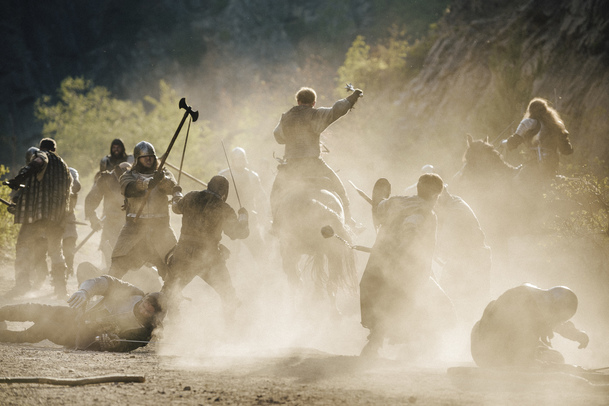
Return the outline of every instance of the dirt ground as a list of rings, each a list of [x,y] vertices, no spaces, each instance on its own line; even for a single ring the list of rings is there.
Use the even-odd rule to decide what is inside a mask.
[[[609,405],[609,389],[605,386],[595,386],[581,379],[563,374],[505,373],[492,375],[476,370],[475,375],[462,374],[454,367],[474,367],[467,351],[467,332],[462,332],[462,342],[449,340],[448,346],[461,348],[447,357],[418,358],[389,351],[382,353],[380,359],[368,363],[358,357],[367,333],[359,324],[357,300],[343,299],[343,318],[331,318],[322,323],[306,324],[306,317],[296,321],[285,304],[286,294],[276,271],[268,269],[257,275],[257,283],[234,274],[234,282],[243,302],[238,321],[239,331],[234,334],[222,327],[218,317],[221,312],[214,292],[201,281],[195,281],[185,289],[186,305],[180,315],[167,322],[162,336],[154,343],[130,353],[103,353],[67,350],[46,341],[34,344],[0,344],[0,377],[24,377],[79,378],[109,375],[136,375],[145,377],[144,383],[110,383],[75,386],[40,384],[0,383],[0,405],[78,405],[82,404],[111,405],[123,404],[134,405],[226,405],[233,404],[256,405],[273,404],[296,405],[555,405]],[[1,297],[15,284],[12,263],[6,262],[0,268],[0,304],[20,302],[65,303],[52,297],[48,279],[40,292],[13,301]],[[581,365],[601,367],[608,363],[607,355],[595,358],[581,358]],[[77,255],[77,263],[96,255],[94,243]],[[67,284],[69,293],[77,289],[77,281],[72,277]],[[9,323],[9,328],[25,328],[15,323]]]

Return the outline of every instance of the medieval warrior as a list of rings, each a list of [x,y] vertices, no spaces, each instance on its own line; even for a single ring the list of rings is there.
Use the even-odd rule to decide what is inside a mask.
[[[248,248],[253,257],[260,263],[265,259],[264,246],[264,241],[262,236],[265,220],[268,222],[268,199],[263,189],[259,175],[248,167],[248,162],[246,152],[243,148],[237,147],[232,150],[230,155],[231,163],[231,167],[220,171],[219,175],[224,177],[230,180],[233,179],[238,191],[239,200],[237,197],[237,193],[234,189],[230,189],[227,202],[231,207],[246,207],[249,211],[249,228],[250,232],[248,238],[242,241]]]
[[[109,267],[111,262],[111,255],[121,230],[125,222],[125,213],[123,207],[124,201],[119,180],[123,173],[131,169],[131,165],[127,162],[122,162],[109,172],[105,171],[100,172],[96,175],[93,186],[85,199],[85,218],[89,221],[93,230],[102,230],[99,248],[102,252],[106,267]],[[100,220],[95,211],[103,200],[103,204],[102,219]]]
[[[226,201],[229,191],[229,182],[225,177],[217,175],[210,180],[206,190],[189,192],[182,198],[176,198],[173,202],[173,211],[177,214],[182,214],[182,226],[180,238],[170,262],[169,273],[162,290],[170,295],[170,305],[175,303],[179,293],[196,275],[210,285],[219,295],[222,301],[226,318],[230,322],[239,303],[226,263],[229,251],[219,243],[223,232],[232,239],[243,239],[249,236],[248,213],[245,208],[240,208],[237,215]]]
[[[119,235],[112,253],[111,263],[109,274],[116,277],[121,278],[130,270],[138,269],[146,263],[156,266],[161,277],[165,277],[166,269],[165,258],[167,254],[176,244],[176,239],[170,224],[168,201],[167,195],[177,198],[182,196],[181,187],[177,185],[173,175],[165,168],[160,172],[156,170],[158,165],[156,153],[152,144],[142,141],[136,145],[134,149],[135,165],[121,176],[120,181],[121,191],[125,198],[126,221]]]
[[[55,152],[57,143],[53,139],[47,138],[40,141],[40,151],[35,151],[28,164],[21,169],[16,177],[6,182],[8,186],[15,190],[22,189],[18,195],[14,212],[15,224],[21,224],[16,246],[15,285],[10,295],[22,295],[31,289],[30,272],[36,267],[31,261],[36,259],[40,256],[32,255],[34,250],[41,247],[34,247],[41,236],[46,237],[48,250],[51,261],[51,276],[55,294],[59,297],[66,295],[66,263],[61,248],[64,229],[62,223],[69,211],[70,191],[72,180],[68,166]]]
[[[540,180],[553,178],[557,172],[559,164],[559,152],[564,155],[569,155],[573,153],[573,148],[569,139],[569,134],[560,116],[556,110],[548,105],[548,101],[541,98],[535,98],[530,101],[526,112],[515,133],[505,141],[509,150],[514,149],[523,143],[531,151],[533,158],[529,164],[536,161],[537,165],[525,165],[520,176],[525,177],[530,176]]]
[[[443,189],[443,180],[437,174],[424,174],[419,178],[417,196],[395,196],[388,198],[390,192],[379,194],[382,178],[377,181],[373,195],[373,214],[378,230],[378,234],[360,283],[361,324],[370,331],[368,342],[362,351],[362,356],[376,356],[387,338],[394,343],[408,343],[413,337],[431,342],[437,333],[434,329],[435,325],[428,323],[429,319],[434,323],[442,323],[440,318],[430,316],[433,309],[443,306],[441,316],[454,317],[454,310],[450,301],[432,278],[432,261],[436,240],[436,216],[433,209]]]
[[[551,341],[555,332],[570,340],[578,342],[580,349],[588,347],[589,337],[585,332],[576,328],[570,320],[576,313],[578,305],[578,299],[575,293],[565,286],[558,286],[548,289],[543,289],[530,284],[525,284],[506,291],[495,300],[491,301],[485,309],[481,318],[474,326],[471,333],[471,354],[477,365],[481,367],[526,367],[553,364],[564,364],[565,360],[561,353],[552,348]]]
[[[137,287],[113,277],[106,275],[84,281],[79,288],[68,300],[68,306],[55,306],[33,303],[11,305],[0,307],[0,341],[16,343],[36,343],[46,339],[56,344],[81,350],[127,352],[146,345],[151,339],[156,328],[160,328],[165,314],[162,295],[158,292],[146,294]],[[7,330],[4,321],[23,322],[35,322],[29,328],[19,331]],[[96,296],[100,297],[93,301]]]
[[[316,99],[316,92],[310,88],[301,88],[295,95],[298,105],[283,114],[273,133],[277,143],[286,145],[284,157],[286,163],[279,166],[277,175],[271,191],[271,207],[274,220],[277,207],[288,184],[292,178],[310,177],[327,177],[331,182],[333,191],[337,193],[343,203],[345,214],[345,219],[348,225],[355,226],[356,222],[352,219],[349,207],[349,201],[344,186],[338,176],[324,161],[321,156],[320,136],[325,129],[349,111],[363,94],[361,90],[355,89],[351,95],[344,99],[337,100],[331,108],[323,107],[315,109]],[[276,229],[278,225],[274,223],[272,228]]]
[[[134,155],[127,155],[125,146],[122,140],[117,138],[111,142],[110,154],[102,158],[100,162],[100,172],[106,171],[108,172],[112,171],[115,167],[121,163],[126,162],[133,165],[134,159]]]

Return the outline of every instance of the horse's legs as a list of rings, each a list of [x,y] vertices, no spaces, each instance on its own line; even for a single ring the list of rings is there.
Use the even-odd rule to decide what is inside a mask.
[[[301,286],[302,282],[299,271],[298,266],[299,255],[296,254],[293,250],[288,247],[282,245],[280,249],[281,253],[283,269],[287,277],[290,287],[295,290]]]
[[[341,317],[341,313],[338,307],[337,303],[336,296],[338,289],[340,275],[342,274],[342,268],[343,266],[341,258],[335,253],[330,253],[328,256],[328,262],[327,266],[328,272],[328,280],[326,283],[326,290],[330,303],[330,308],[334,317]]]

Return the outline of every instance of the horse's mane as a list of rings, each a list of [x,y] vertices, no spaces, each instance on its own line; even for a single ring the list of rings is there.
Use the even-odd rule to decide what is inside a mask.
[[[488,140],[474,140],[468,137],[468,147],[463,157],[465,168],[469,171],[479,172],[480,174],[513,175],[519,170],[505,161],[501,155]]]

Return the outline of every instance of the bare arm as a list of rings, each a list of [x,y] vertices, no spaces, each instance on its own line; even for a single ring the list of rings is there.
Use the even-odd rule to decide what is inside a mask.
[[[568,321],[554,328],[554,331],[564,337],[570,340],[578,342],[580,344],[578,348],[586,348],[589,342],[589,338],[586,332],[575,327],[575,325],[570,321]]]

